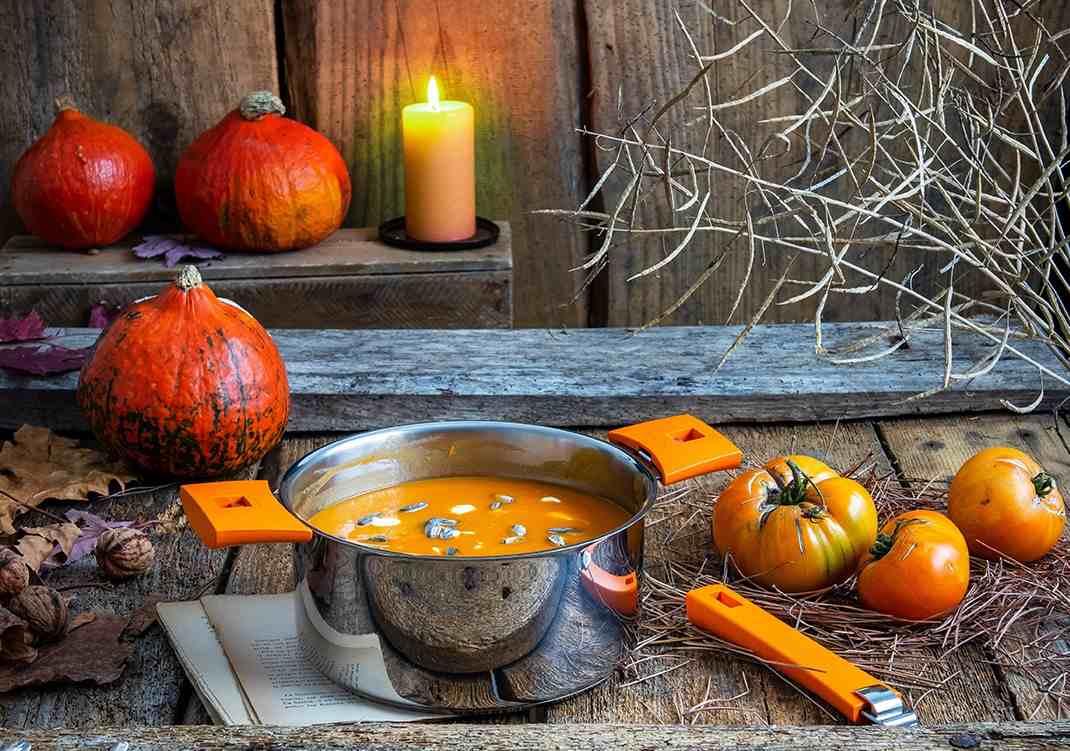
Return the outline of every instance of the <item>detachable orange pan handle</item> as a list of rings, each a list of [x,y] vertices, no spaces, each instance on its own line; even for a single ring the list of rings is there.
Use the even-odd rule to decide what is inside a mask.
[[[667,485],[707,473],[739,467],[742,461],[742,452],[729,439],[701,420],[690,415],[685,414],[645,422],[611,431],[607,435],[611,442],[641,452],[649,456],[661,475],[663,483]]]
[[[585,550],[582,558],[581,583],[591,596],[618,614],[624,616],[632,616],[638,612],[638,581],[635,571],[622,575],[612,574],[593,562],[591,557],[594,546],[590,546]]]
[[[687,618],[692,624],[725,640],[746,648],[765,661],[772,663],[772,667],[821,697],[852,722],[869,721],[887,725],[902,726],[917,723],[914,713],[904,707],[900,695],[872,676],[724,585],[717,584],[690,591],[686,597]]]
[[[251,543],[294,542],[309,542],[312,537],[312,530],[286,510],[271,492],[269,484],[261,480],[191,484],[180,486],[180,496],[189,524],[207,547],[216,548]]]

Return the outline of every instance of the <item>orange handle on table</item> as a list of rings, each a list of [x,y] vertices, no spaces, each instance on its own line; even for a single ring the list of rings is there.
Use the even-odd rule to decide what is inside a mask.
[[[192,484],[180,486],[180,496],[189,524],[208,548],[216,548],[250,543],[307,542],[312,539],[312,530],[289,512],[272,494],[268,482],[261,480],[249,480]]]
[[[643,453],[649,457],[660,473],[664,484],[668,485],[707,473],[739,467],[742,461],[742,452],[729,439],[701,420],[690,415],[684,414],[649,421],[610,431],[607,436],[611,442]]]
[[[905,707],[899,694],[872,676],[724,585],[717,584],[690,591],[686,597],[687,618],[692,624],[725,640],[746,648],[782,673],[822,698],[852,722],[868,721],[884,725],[901,726],[918,724],[914,713]]]

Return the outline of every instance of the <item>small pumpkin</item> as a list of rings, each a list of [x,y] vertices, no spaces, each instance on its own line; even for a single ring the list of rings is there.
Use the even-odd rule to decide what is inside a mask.
[[[286,111],[280,99],[265,90],[246,95],[239,106],[214,127],[199,136],[182,155],[175,176],[175,198],[184,226],[211,244],[230,250],[270,252],[300,249],[321,242],[340,227],[351,199],[351,182],[343,158],[329,140],[308,126],[282,116]]]
[[[16,164],[12,179],[12,202],[18,216],[29,231],[49,243],[71,249],[90,248],[112,244],[134,230],[144,217],[152,199],[155,181],[155,170],[147,151],[128,133],[119,127],[98,121],[80,112],[70,102],[57,102],[58,112],[50,129],[23,154]]]
[[[916,510],[903,513],[888,521],[881,530],[875,542],[859,563],[857,588],[860,600],[867,608],[907,620],[925,620],[945,613],[958,606],[967,592],[970,573],[969,555],[965,538],[949,518],[935,511]]]
[[[1066,513],[1064,502],[1054,477],[1050,475],[1028,454],[1012,447],[996,447],[982,450],[962,465],[953,479],[948,492],[948,512],[951,519],[962,532],[972,554],[989,560],[1006,556],[1023,563],[1040,559],[1053,548],[1063,533]]]
[[[730,555],[739,571],[761,585],[791,592],[818,590],[841,583],[852,575],[859,559],[874,542],[877,530],[876,510],[869,493],[856,481],[840,476],[825,464],[811,457],[787,456],[770,460],[763,469],[746,471],[737,476],[720,494],[715,507],[712,527],[715,544],[724,556]]]
[[[285,365],[270,335],[250,314],[233,302],[215,297],[194,266],[186,266],[161,294],[130,304],[103,333],[80,374],[76,397],[95,436],[116,453],[149,473],[181,477],[215,476],[231,472],[260,459],[282,438],[290,407]]]

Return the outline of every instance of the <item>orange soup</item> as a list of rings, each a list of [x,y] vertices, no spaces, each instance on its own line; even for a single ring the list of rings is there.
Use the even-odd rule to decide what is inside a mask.
[[[412,554],[454,556],[486,556],[532,552],[578,543],[601,535],[623,524],[632,515],[612,501],[557,485],[527,480],[484,477],[452,477],[414,481],[352,497],[318,512],[308,522],[328,534],[384,549]]]

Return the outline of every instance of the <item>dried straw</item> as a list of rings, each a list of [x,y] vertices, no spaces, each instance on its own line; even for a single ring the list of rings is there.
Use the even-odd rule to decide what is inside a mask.
[[[636,114],[620,112],[620,127],[602,132],[582,130],[605,155],[595,187],[579,207],[545,210],[593,234],[593,251],[579,268],[588,282],[643,237],[663,238],[666,253],[630,278],[640,280],[676,262],[698,243],[721,236],[723,253],[708,263],[686,292],[647,324],[663,321],[704,285],[716,282],[730,253],[747,259],[742,282],[725,290],[734,314],[748,289],[765,302],[745,326],[741,341],[771,306],[815,306],[816,356],[847,364],[893,356],[919,328],[938,326],[946,338],[943,376],[921,398],[983,374],[1008,355],[1030,362],[1044,380],[1070,385],[1069,240],[1059,213],[1069,207],[1062,169],[1070,153],[1066,121],[1070,31],[1046,28],[1038,0],[960,0],[955,21],[939,18],[924,0],[858,0],[840,17],[814,3],[774,4],[784,17],[766,17],[746,0],[735,0],[742,16],[730,21],[704,1],[687,4],[689,15],[734,40],[723,49],[702,51],[678,10],[675,17],[693,71],[663,103],[652,102]],[[822,316],[830,297],[869,295],[882,288],[894,291],[895,342],[876,336],[831,350],[825,345]],[[966,330],[996,345],[983,363],[955,364],[955,337]],[[741,92],[719,92],[713,75],[723,64],[756,72]],[[803,101],[803,111],[775,114],[756,123],[741,115],[758,102]],[[1025,338],[1048,343],[1062,367],[1050,367],[1024,354],[1018,343]],[[817,258],[817,273],[808,279],[791,276],[791,259]],[[921,264],[903,277],[889,275],[897,259],[909,255]],[[785,42],[787,28],[813,30],[806,44],[796,48]],[[926,268],[930,284],[920,289],[914,282]],[[752,65],[756,49],[772,64]],[[1041,402],[1006,406],[1027,412]],[[988,292],[971,296],[979,278]],[[745,196],[742,202],[722,199],[732,192]],[[734,116],[746,127],[733,129]]]
[[[715,551],[710,538],[710,512],[715,493],[694,485],[687,494],[675,493],[657,503],[648,524],[654,534],[668,534],[657,548],[663,557],[647,559],[641,617],[633,626],[634,645],[624,665],[625,685],[635,685],[680,667],[705,654],[726,654],[761,663],[748,651],[690,626],[686,618],[683,599],[689,589],[721,582],[878,677],[910,693],[915,704],[959,677],[950,656],[967,644],[981,645],[986,658],[1033,681],[1039,693],[1059,706],[1070,697],[1066,679],[1070,672],[1070,544],[1064,536],[1053,552],[1034,564],[971,559],[971,583],[962,604],[946,617],[926,622],[903,621],[863,608],[854,595],[854,580],[823,591],[794,595],[764,588],[749,581]],[[906,510],[924,508],[946,512],[946,482],[902,481],[891,475],[878,476],[870,461],[854,469],[854,476],[871,490],[881,520]],[[695,713],[726,708],[727,698],[682,711],[681,720],[695,719]]]

